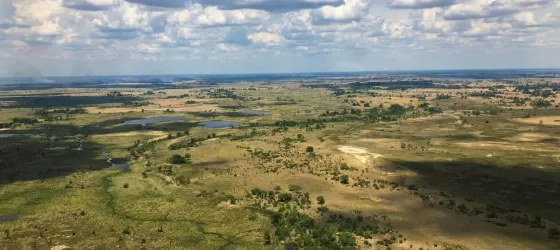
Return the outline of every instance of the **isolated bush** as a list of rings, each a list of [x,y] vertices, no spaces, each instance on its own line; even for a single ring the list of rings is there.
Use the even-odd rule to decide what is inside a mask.
[[[344,175],[340,176],[340,182],[343,184],[347,184],[349,183],[349,179],[348,175]]]
[[[172,164],[185,164],[186,162],[185,157],[184,159],[181,155],[176,154],[172,155],[169,159],[168,157],[168,162]]]
[[[325,202],[325,200],[323,196],[318,196],[317,199],[317,203],[321,205],[323,205]]]
[[[311,153],[315,152],[314,151],[314,148],[312,146],[308,146],[306,149],[306,152]]]

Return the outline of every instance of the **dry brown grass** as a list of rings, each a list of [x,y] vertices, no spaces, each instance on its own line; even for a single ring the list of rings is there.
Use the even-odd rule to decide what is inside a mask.
[[[556,139],[559,137],[552,136],[548,134],[540,133],[521,133],[519,134],[505,139],[508,139],[506,140],[525,142],[538,142],[543,140],[552,139]]]
[[[298,171],[284,170],[277,173],[265,173],[257,169],[244,150],[234,147],[238,145],[275,149],[275,145],[259,140],[248,142],[232,142],[225,140],[205,141],[202,146],[190,150],[193,155],[200,155],[193,165],[211,169],[228,169],[232,174],[225,175],[206,176],[198,181],[210,185],[226,187],[232,192],[242,197],[247,190],[255,187],[270,190],[279,185],[284,191],[290,185],[295,184],[311,194],[312,200],[318,196],[324,196],[328,207],[334,212],[352,213],[352,211],[361,211],[362,215],[381,214],[389,216],[391,222],[408,240],[403,244],[397,244],[391,249],[408,249],[412,243],[414,249],[433,249],[436,243],[441,248],[443,244],[460,246],[464,249],[524,249],[528,246],[534,246],[534,249],[552,249],[555,242],[548,241],[539,230],[530,230],[522,226],[511,225],[505,228],[497,227],[477,218],[473,218],[438,206],[432,207],[417,198],[412,198],[406,189],[402,191],[384,189],[376,190],[353,187],[322,177],[305,174]],[[328,153],[332,158],[344,159],[350,166],[358,168],[358,171],[367,170],[364,176],[370,179],[383,179],[390,180],[397,175],[414,181],[415,174],[405,170],[378,156],[376,164],[372,164],[370,155],[377,148],[386,148],[390,145],[398,145],[402,140],[386,138],[362,138],[347,145],[338,145],[331,142],[319,142],[314,140],[310,133],[305,133],[309,141],[300,145],[302,151],[305,145],[314,145],[316,152]],[[489,147],[502,150],[515,145],[507,143],[482,142],[484,143],[460,143],[465,147]],[[319,219],[322,217],[311,209],[304,212]],[[277,140],[282,136],[274,136],[266,140]],[[357,171],[350,171],[351,176],[357,175]],[[355,156],[365,156],[366,161]],[[295,131],[288,134],[302,133]],[[231,205],[223,204],[224,208]],[[537,136],[524,134],[522,136]],[[207,152],[213,152],[209,156]],[[378,249],[375,245],[372,249]]]
[[[523,123],[541,125],[539,124],[545,125],[560,126],[560,116],[536,116],[538,117],[524,118],[518,118],[514,121],[518,121]]]

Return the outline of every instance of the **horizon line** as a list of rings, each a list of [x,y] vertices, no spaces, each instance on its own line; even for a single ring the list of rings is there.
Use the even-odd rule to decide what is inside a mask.
[[[254,72],[234,73],[190,73],[146,74],[119,74],[113,75],[109,74],[91,75],[60,75],[38,76],[14,76],[8,77],[4,76],[0,76],[0,79],[34,78],[51,78],[74,77],[115,77],[138,76],[200,76],[223,75],[225,76],[230,75],[273,75],[278,74],[282,75],[297,74],[325,74],[348,73],[381,73],[386,72],[390,73],[409,72],[420,72],[443,71],[498,71],[502,70],[515,71],[540,70],[556,70],[560,71],[560,68],[469,68],[456,68],[454,69],[394,69],[358,71],[313,71],[305,72],[307,71],[283,72],[264,72],[258,73]]]

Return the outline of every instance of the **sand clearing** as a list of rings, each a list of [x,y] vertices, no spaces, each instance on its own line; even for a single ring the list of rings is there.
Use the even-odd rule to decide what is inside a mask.
[[[379,157],[382,157],[382,155],[368,152],[367,149],[363,148],[356,147],[350,146],[339,146],[338,148],[341,152],[354,155],[354,157],[363,163],[367,163],[371,157],[372,158],[375,159]]]
[[[351,146],[340,146],[338,149],[343,152],[345,153],[354,154],[367,154],[369,153],[366,149],[362,148],[355,147]]]

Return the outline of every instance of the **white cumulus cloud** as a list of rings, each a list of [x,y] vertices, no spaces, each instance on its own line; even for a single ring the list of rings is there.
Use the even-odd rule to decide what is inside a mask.
[[[258,32],[260,33],[257,33],[249,34],[247,38],[255,43],[265,44],[268,45],[272,45],[280,43],[282,41],[282,37],[277,34],[270,33],[266,32]]]

